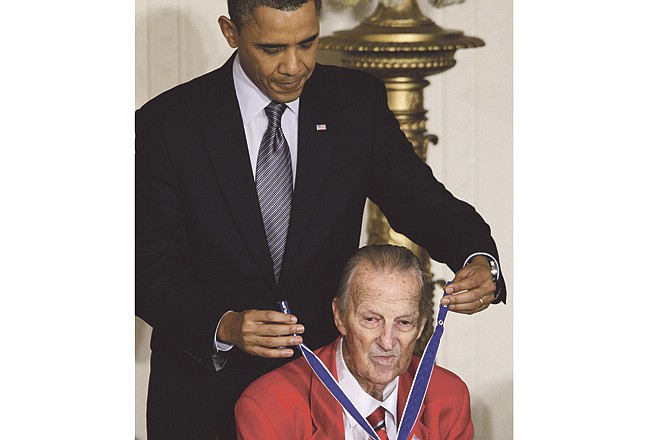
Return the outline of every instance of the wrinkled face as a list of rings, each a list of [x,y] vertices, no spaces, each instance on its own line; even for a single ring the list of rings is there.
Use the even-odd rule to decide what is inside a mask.
[[[379,399],[385,386],[398,376],[407,370],[415,344],[422,331],[425,320],[420,320],[419,307],[420,284],[416,272],[392,273],[380,273],[365,266],[356,269],[351,281],[349,293],[349,310],[346,316],[340,316],[334,301],[333,308],[336,325],[341,334],[345,336],[343,344],[343,356],[348,368],[364,390],[374,397]]]
[[[241,66],[246,74],[263,93],[273,100],[284,103],[293,101],[301,95],[305,83],[315,68],[319,31],[319,24],[317,12],[313,1],[309,1],[298,9],[293,11],[284,11],[262,6],[256,8],[251,19],[244,23],[240,31],[226,16],[218,19],[223,33],[230,46],[238,49],[238,55]]]

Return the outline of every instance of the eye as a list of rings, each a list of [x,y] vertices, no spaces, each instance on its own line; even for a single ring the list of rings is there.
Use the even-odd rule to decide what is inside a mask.
[[[363,316],[362,320],[362,324],[366,327],[371,328],[375,327],[380,324],[379,323],[380,321],[378,317],[374,316]]]
[[[414,328],[414,325],[413,321],[407,320],[398,320],[396,323],[398,328],[401,330],[406,331],[410,330]]]
[[[301,43],[300,46],[301,47],[304,49],[308,49],[312,47],[314,43],[314,41],[308,41],[310,42]]]
[[[268,55],[272,55],[280,53],[281,49],[282,48],[265,47],[263,47],[261,48],[264,53]]]

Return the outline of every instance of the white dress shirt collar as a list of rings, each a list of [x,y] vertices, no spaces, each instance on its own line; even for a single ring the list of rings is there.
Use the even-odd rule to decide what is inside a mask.
[[[238,55],[233,61],[232,73],[234,85],[243,122],[245,125],[259,114],[264,111],[264,109],[272,100],[268,97],[254,84],[241,67]],[[298,114],[300,97],[292,102],[287,103],[288,109],[297,116]]]
[[[234,86],[243,123],[252,174],[255,180],[258,154],[263,135],[267,128],[268,122],[264,109],[271,101],[250,79],[243,70],[237,57],[234,58],[232,71]],[[287,104],[288,110],[283,113],[281,121],[281,126],[289,147],[291,161],[294,187],[296,182],[297,172],[298,148],[298,124],[299,98]]]

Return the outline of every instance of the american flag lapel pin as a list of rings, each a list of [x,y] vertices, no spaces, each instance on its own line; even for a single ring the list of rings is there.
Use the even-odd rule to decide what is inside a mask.
[[[319,131],[323,131],[327,130],[327,128],[326,124],[316,124],[316,130]]]

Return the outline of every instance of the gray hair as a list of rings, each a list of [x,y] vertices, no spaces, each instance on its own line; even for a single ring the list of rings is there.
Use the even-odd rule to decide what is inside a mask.
[[[420,288],[419,312],[422,319],[427,319],[432,312],[433,300],[433,284],[423,269],[419,260],[410,250],[404,247],[386,244],[370,245],[361,248],[345,263],[336,296],[336,307],[341,317],[347,316],[349,305],[349,293],[351,282],[356,271],[359,267],[366,266],[376,271],[400,273],[415,271],[417,278],[417,284]]]
[[[252,16],[254,11],[257,7],[262,6],[284,11],[295,11],[310,1],[314,2],[318,16],[320,12],[322,4],[322,0],[227,0],[228,8],[228,12],[231,20],[240,32],[242,27]]]

